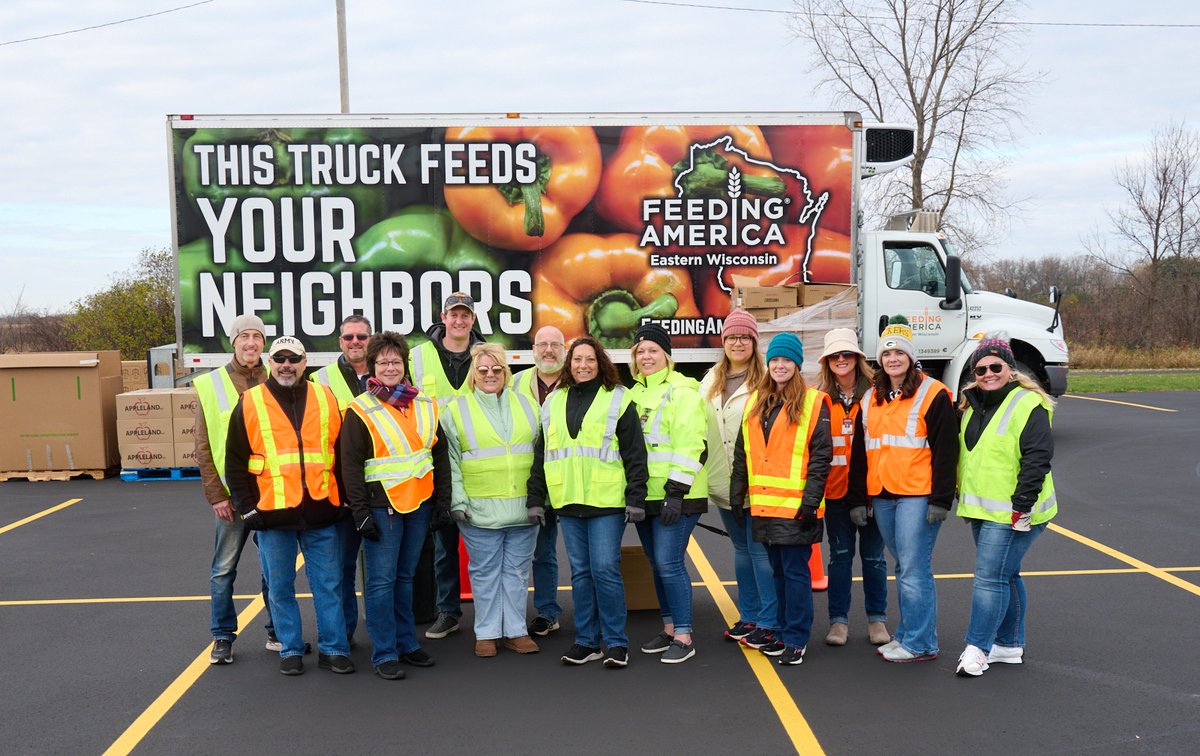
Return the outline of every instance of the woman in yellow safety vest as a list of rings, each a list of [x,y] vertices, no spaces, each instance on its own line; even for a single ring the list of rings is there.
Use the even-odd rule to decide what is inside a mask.
[[[626,604],[620,566],[621,543],[625,522],[645,519],[646,481],[646,450],[638,417],[614,365],[603,348],[592,336],[578,337],[566,354],[565,386],[551,393],[541,410],[542,433],[536,442],[526,505],[531,510],[551,508],[557,513],[571,569],[576,635],[573,646],[560,658],[565,665],[580,665],[602,659],[606,667],[619,668],[628,665],[628,640],[626,634]],[[601,638],[608,653],[600,653]]]
[[[854,424],[859,413],[861,400],[869,391],[874,374],[857,342],[856,334],[849,328],[836,328],[826,332],[823,351],[820,357],[819,388],[831,398],[831,432],[833,440],[833,461],[826,489],[825,523],[830,547],[827,596],[830,628],[825,640],[828,645],[844,646],[848,639],[848,618],[851,602],[852,572],[856,546],[861,560],[865,610],[868,620],[868,638],[874,645],[884,645],[892,639],[887,630],[887,566],[884,554],[884,540],[860,487],[851,496],[849,466]]]
[[[526,621],[527,586],[539,524],[543,521],[543,511],[526,509],[526,487],[533,461],[534,443],[540,428],[537,406],[513,387],[504,348],[496,343],[478,343],[471,348],[472,361],[465,382],[468,393],[449,402],[440,420],[448,449],[452,480],[451,513],[469,550],[469,568],[475,611],[476,656],[483,658],[496,656],[498,640],[503,639],[504,647],[521,654],[536,653],[540,647],[529,637]]]
[[[403,336],[392,331],[372,335],[367,348],[368,379],[366,390],[348,405],[340,441],[340,456],[345,500],[351,508],[356,528],[363,538],[366,577],[364,596],[366,624],[372,643],[372,664],[376,673],[387,680],[402,679],[405,675],[400,663],[423,667],[433,666],[433,661],[417,642],[412,607],[413,577],[431,522],[448,521],[451,489],[450,468],[446,445],[438,436],[439,405],[408,382],[405,370],[410,348]]]
[[[876,650],[888,662],[901,663],[932,660],[938,656],[936,587],[932,570],[932,553],[939,531],[953,501],[958,454],[955,414],[948,387],[925,374],[918,366],[912,332],[903,316],[896,316],[880,335],[876,359],[882,369],[874,375],[871,391],[862,400],[855,428],[850,469],[852,489],[864,487],[887,547],[896,562],[899,619],[893,639]]]
[[[692,637],[692,586],[684,559],[693,528],[707,508],[708,484],[705,466],[711,411],[699,394],[699,382],[674,371],[669,333],[659,324],[649,323],[641,326],[634,336],[631,399],[638,412],[647,449],[648,471],[646,518],[635,526],[651,567],[664,629],[640,648],[644,654],[660,654],[661,663],[680,664],[696,655]]]
[[[757,649],[782,665],[801,665],[811,631],[813,608],[810,566],[812,544],[822,541],[824,496],[832,455],[829,398],[819,390],[808,387],[800,371],[803,360],[803,345],[793,333],[780,333],[773,338],[766,353],[767,373],[750,396],[735,448],[730,483],[730,503],[735,513],[749,505],[754,539],[765,544],[774,572],[780,632],[766,639]]]
[[[977,550],[970,621],[966,637],[967,646],[960,656],[956,674],[966,677],[980,676],[993,663],[1022,664],[1025,639],[1026,590],[1020,572],[1022,559],[1058,509],[1050,467],[1054,449],[1051,428],[1053,402],[1037,382],[1016,370],[1015,358],[1009,342],[995,337],[982,340],[970,358],[975,380],[963,390],[959,405],[963,413],[959,438],[958,497],[957,514],[969,521]]]

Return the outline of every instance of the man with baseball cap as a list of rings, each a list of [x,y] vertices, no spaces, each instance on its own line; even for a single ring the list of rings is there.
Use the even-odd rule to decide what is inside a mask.
[[[230,417],[226,449],[226,473],[233,504],[249,528],[259,531],[260,562],[271,590],[269,598],[277,636],[282,644],[280,672],[286,675],[302,675],[304,647],[300,612],[295,593],[295,564],[298,551],[304,555],[306,573],[313,597],[318,629],[319,665],[341,675],[353,672],[342,608],[341,550],[336,525],[341,513],[336,476],[336,447],[342,421],[335,396],[327,386],[303,380],[307,361],[305,345],[293,336],[281,336],[272,343],[269,354],[273,369],[266,382],[250,388],[242,395]]]
[[[473,345],[483,341],[482,335],[474,328],[476,321],[473,298],[465,292],[454,292],[445,299],[440,317],[441,322],[433,325],[425,332],[429,340],[410,351],[409,372],[413,385],[437,401],[442,407],[458,396],[467,394],[466,379],[471,363],[470,349]],[[440,639],[458,630],[461,616],[461,592],[459,576],[459,530],[451,518],[439,518],[431,522],[435,546],[434,566],[437,586],[437,621],[424,633],[428,639]]]
[[[233,589],[240,557],[249,533],[232,507],[225,474],[225,445],[229,420],[239,396],[249,388],[264,383],[266,371],[261,359],[265,341],[265,327],[258,315],[244,314],[235,318],[228,332],[233,354],[229,364],[199,376],[193,382],[198,396],[195,424],[196,457],[205,496],[212,507],[217,525],[210,580],[212,649],[210,655],[210,664],[228,664],[233,662],[232,644],[236,637],[237,615],[233,600]],[[267,629],[267,649],[278,650],[278,642],[274,635],[268,604]],[[261,584],[264,602],[269,602],[265,578]]]

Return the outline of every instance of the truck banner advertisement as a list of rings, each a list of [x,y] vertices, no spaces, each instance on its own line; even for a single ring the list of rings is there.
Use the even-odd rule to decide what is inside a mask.
[[[570,339],[589,332],[609,348],[627,348],[638,325],[649,318],[665,326],[680,347],[717,346],[735,274],[763,285],[849,282],[854,181],[853,131],[844,123],[675,125],[630,118],[631,125],[571,125],[570,121],[479,119],[477,125],[415,125],[399,117],[170,117],[172,150],[181,345],[186,354],[227,353],[226,328],[239,313],[260,314],[272,336],[298,335],[312,351],[336,352],[338,323],[348,314],[365,314],[377,330],[398,330],[415,344],[438,318],[442,299],[459,290],[475,298],[479,332],[511,349],[528,349],[537,328],[554,324]]]

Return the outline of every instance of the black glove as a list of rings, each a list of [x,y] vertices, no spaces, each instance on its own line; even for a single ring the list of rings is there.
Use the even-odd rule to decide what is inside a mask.
[[[815,527],[819,524],[818,513],[817,507],[803,504],[797,514],[795,519],[799,520],[801,527],[807,529]]]
[[[448,508],[439,506],[435,506],[432,513],[430,523],[430,530],[435,531],[440,530],[453,522]]]
[[[851,507],[849,511],[849,518],[854,525],[858,527],[865,527],[868,522],[867,507],[864,505]]]
[[[679,521],[682,511],[682,497],[676,495],[672,495],[667,497],[664,501],[660,511],[661,524],[667,526],[674,525]]]
[[[364,516],[355,515],[355,528],[362,538],[374,542],[379,542],[381,537],[381,533],[369,510]]]
[[[645,520],[646,514],[644,507],[632,505],[627,505],[625,515],[625,519],[626,523],[638,523]]]
[[[928,524],[932,525],[944,522],[947,518],[949,513],[949,509],[929,503],[927,507],[926,519]]]
[[[462,510],[451,510],[451,517],[456,524],[461,525],[469,522],[469,513],[464,509]]]
[[[743,506],[735,505],[731,505],[731,513],[737,523],[740,527],[745,527],[746,523],[746,514]]]
[[[527,515],[528,519],[531,524],[536,524],[540,526],[545,526],[546,520],[545,511],[543,507],[537,506],[527,508]]]
[[[257,509],[253,509],[246,513],[240,513],[245,527],[256,531],[265,529],[262,518]]]

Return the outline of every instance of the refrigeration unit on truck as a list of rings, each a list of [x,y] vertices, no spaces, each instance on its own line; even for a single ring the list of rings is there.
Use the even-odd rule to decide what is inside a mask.
[[[238,314],[252,312],[264,318],[268,339],[285,333],[303,339],[317,365],[336,356],[338,323],[348,314],[364,314],[377,330],[397,330],[416,344],[437,320],[444,297],[461,290],[474,297],[481,336],[507,346],[513,362],[529,364],[532,335],[543,325],[557,325],[568,339],[591,333],[623,361],[638,325],[652,319],[672,332],[676,361],[698,368],[716,359],[735,281],[765,286],[857,285],[856,324],[864,350],[872,355],[882,321],[901,313],[913,325],[919,357],[926,368],[955,388],[976,341],[986,332],[1005,331],[1019,361],[1057,394],[1065,390],[1067,351],[1057,313],[1049,308],[971,289],[943,233],[908,227],[860,230],[860,181],[911,161],[912,128],[863,125],[857,112],[815,113],[727,113],[168,116],[174,245],[178,267],[177,340],[184,367],[210,367],[228,359],[227,327]]]

